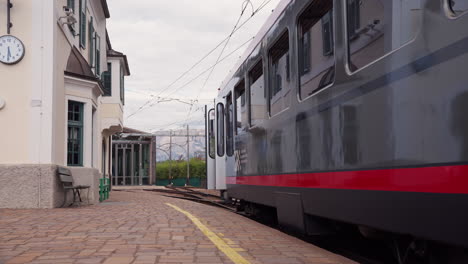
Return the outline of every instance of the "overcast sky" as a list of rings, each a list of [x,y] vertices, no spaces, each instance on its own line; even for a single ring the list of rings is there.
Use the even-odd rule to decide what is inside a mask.
[[[108,29],[113,49],[125,53],[128,57],[131,74],[126,80],[124,123],[125,126],[150,132],[161,130],[181,128],[185,124],[190,110],[191,114],[188,123],[193,127],[204,128],[203,113],[199,106],[212,102],[220,85],[249,44],[244,46],[216,66],[204,89],[202,89],[210,71],[208,71],[195,81],[190,81],[215,63],[224,45],[222,45],[205,60],[173,85],[166,88],[230,34],[242,10],[244,0],[138,0],[129,2],[128,0],[108,0],[111,17],[108,21]],[[252,10],[260,7],[264,3],[268,4],[233,35],[223,54],[223,58],[253,37],[259,30],[280,0],[251,0],[253,8],[249,5],[241,19],[240,24],[252,15]],[[157,96],[181,101],[155,103]],[[189,103],[198,97],[199,103],[191,108]],[[146,104],[144,111],[138,109],[152,99],[151,104]],[[127,117],[136,112],[135,116]]]

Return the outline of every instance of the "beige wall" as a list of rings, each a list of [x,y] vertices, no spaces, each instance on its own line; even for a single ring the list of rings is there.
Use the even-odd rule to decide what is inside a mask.
[[[115,118],[119,119],[120,123],[121,124],[122,124],[122,120],[123,112],[122,106],[119,104],[111,103],[101,104],[101,118]]]
[[[11,11],[12,22],[14,26],[11,30],[11,34],[19,38],[25,46],[25,55],[22,61],[17,64],[9,66],[0,63],[0,79],[2,82],[0,85],[0,98],[4,99],[6,103],[5,107],[0,112],[0,123],[3,127],[0,131],[0,163],[6,163],[13,164],[29,162],[29,145],[30,143],[28,134],[32,128],[30,127],[31,89],[32,83],[30,78],[32,69],[32,62],[30,54],[32,43],[32,6],[31,1],[16,1],[15,6]],[[4,7],[6,2],[2,1],[2,8],[0,8],[0,21],[2,21],[2,26],[0,26],[0,35],[7,35],[6,28],[3,22],[6,22],[6,11]]]
[[[56,38],[56,42],[55,57],[56,57],[55,66],[56,71],[54,77],[55,77],[54,94],[55,107],[54,112],[54,125],[55,143],[53,151],[54,155],[54,164],[66,165],[66,152],[67,132],[64,128],[64,126],[67,122],[67,113],[65,97],[65,79],[64,70],[66,67],[71,48],[65,35],[59,31]]]

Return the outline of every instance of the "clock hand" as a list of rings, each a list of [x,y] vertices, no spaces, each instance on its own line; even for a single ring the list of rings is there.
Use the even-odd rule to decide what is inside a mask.
[[[7,56],[8,60],[8,62],[11,56],[10,47],[8,47],[8,52]]]

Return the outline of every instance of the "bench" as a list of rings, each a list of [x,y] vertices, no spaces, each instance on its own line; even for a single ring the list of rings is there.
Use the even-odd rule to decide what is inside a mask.
[[[70,190],[72,190],[73,194],[73,201],[71,205],[70,203],[70,206],[74,204],[76,201],[77,196],[81,204],[82,201],[81,196],[81,190],[85,190],[86,189],[88,190],[87,195],[87,200],[89,205],[89,192],[90,186],[86,185],[74,185],[74,183],[72,175],[70,170],[66,168],[62,167],[58,167],[57,172],[58,175],[63,187],[65,192],[64,195],[64,201],[61,207],[64,207],[66,203],[67,199],[67,195]]]

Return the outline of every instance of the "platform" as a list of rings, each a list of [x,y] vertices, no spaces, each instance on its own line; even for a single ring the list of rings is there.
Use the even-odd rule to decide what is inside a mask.
[[[310,263],[351,264],[356,262],[348,260],[293,237],[244,217],[220,208],[164,196],[158,193],[129,188],[112,192],[109,200],[98,205],[59,209],[0,209],[0,263],[131,263],[135,264],[152,263],[242,263]]]

